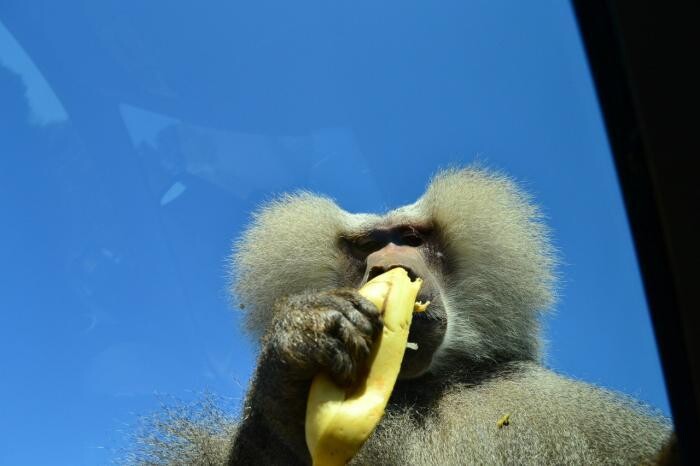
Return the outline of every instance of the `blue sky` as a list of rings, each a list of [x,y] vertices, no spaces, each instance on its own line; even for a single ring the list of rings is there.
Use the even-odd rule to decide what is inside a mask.
[[[565,374],[630,394],[668,413],[664,387],[628,227],[593,87],[570,6],[560,1],[336,2],[145,2],[41,2],[8,1],[0,6],[0,249],[2,383],[0,387],[0,464],[105,464],[116,454],[138,417],[173,399],[193,400],[205,389],[230,398],[238,406],[254,363],[254,347],[238,328],[240,316],[228,303],[226,256],[253,208],[280,192],[304,188],[329,194],[349,211],[380,211],[415,201],[437,168],[479,161],[516,177],[543,207],[562,259],[559,305],[547,320],[548,365]]]

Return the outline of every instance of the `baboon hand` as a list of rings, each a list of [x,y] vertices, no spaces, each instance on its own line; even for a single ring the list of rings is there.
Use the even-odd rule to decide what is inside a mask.
[[[353,384],[364,369],[374,341],[382,332],[382,322],[378,309],[354,289],[342,288],[336,290],[295,295],[279,302],[276,311],[276,318],[263,343],[269,356],[277,360],[281,374],[290,381],[308,381],[320,372],[327,373],[339,386],[348,386]]]

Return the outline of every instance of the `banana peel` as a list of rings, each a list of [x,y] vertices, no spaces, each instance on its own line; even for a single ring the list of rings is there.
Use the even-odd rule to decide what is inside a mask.
[[[424,311],[428,303],[422,304],[415,301],[422,284],[420,277],[412,282],[404,268],[394,268],[370,281],[359,290],[360,294],[375,304],[383,315],[384,330],[375,343],[369,358],[367,377],[349,390],[339,387],[325,374],[319,374],[313,379],[307,402],[305,432],[307,444],[314,466],[330,466],[343,465],[352,459],[373,431],[383,415],[398,375],[406,347],[413,311]]]

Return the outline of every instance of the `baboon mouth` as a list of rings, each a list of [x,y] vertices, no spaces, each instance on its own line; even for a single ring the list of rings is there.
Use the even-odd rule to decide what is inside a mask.
[[[394,265],[379,267],[381,266],[376,266],[371,269],[368,275],[367,282],[382,274],[396,268],[402,268],[407,271],[410,280],[414,281],[420,278],[423,282],[421,289],[416,299],[416,301],[424,303],[429,302],[434,302],[434,289],[426,278],[420,276],[411,268],[402,264],[392,264]],[[420,314],[429,314],[430,308],[429,305],[427,313],[417,313]]]
[[[378,276],[395,268],[402,268],[406,270],[409,278],[412,282],[421,277],[414,272],[410,267],[400,264],[395,264],[387,267],[385,266],[376,266],[371,269],[367,277],[367,282]]]
[[[411,281],[415,281],[416,279],[421,278],[410,268],[404,265],[393,265],[389,267],[389,270],[396,268],[402,268],[406,270]]]

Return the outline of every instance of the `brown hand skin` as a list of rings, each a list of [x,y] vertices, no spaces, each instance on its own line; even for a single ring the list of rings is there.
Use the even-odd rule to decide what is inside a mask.
[[[378,309],[354,289],[341,288],[336,290],[301,294],[289,297],[278,302],[275,312],[276,317],[262,341],[262,347],[256,370],[244,408],[244,414],[235,439],[230,464],[283,464],[311,464],[304,437],[304,424],[307,395],[312,378],[319,373],[327,373],[338,386],[351,386],[366,369],[366,363],[373,343],[381,333],[383,325]],[[287,450],[286,456],[279,454]]]

